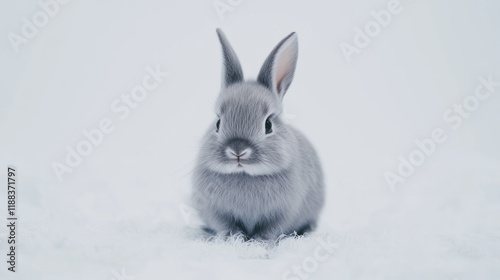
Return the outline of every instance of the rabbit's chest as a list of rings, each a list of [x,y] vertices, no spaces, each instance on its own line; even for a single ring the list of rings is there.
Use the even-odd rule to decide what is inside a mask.
[[[284,206],[290,205],[294,205],[299,198],[296,196],[299,194],[293,192],[293,185],[283,177],[278,178],[271,176],[249,177],[251,176],[226,176],[219,186],[220,194],[217,199],[222,199],[223,204],[227,210],[234,213],[239,216],[252,217],[258,218],[263,215],[285,211]]]

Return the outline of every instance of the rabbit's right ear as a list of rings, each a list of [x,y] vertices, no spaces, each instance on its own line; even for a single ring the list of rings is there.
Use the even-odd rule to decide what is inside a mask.
[[[222,46],[223,57],[222,80],[222,88],[226,87],[234,83],[242,82],[244,78],[242,69],[239,61],[233,49],[221,29],[217,28],[217,32],[220,42]]]

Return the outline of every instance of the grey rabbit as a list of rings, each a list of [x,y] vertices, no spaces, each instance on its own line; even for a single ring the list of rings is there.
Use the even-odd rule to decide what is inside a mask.
[[[221,29],[216,29],[221,44],[223,57],[222,86],[216,105],[217,118],[204,136],[194,172],[192,200],[194,206],[205,224],[204,231],[225,236],[241,234],[247,239],[276,240],[284,234],[303,234],[314,229],[324,202],[324,186],[322,169],[317,155],[313,147],[303,134],[283,121],[282,100],[293,79],[298,55],[298,39],[296,33],[292,33],[282,40],[272,51],[265,61],[256,80],[244,81],[242,68],[236,55]]]

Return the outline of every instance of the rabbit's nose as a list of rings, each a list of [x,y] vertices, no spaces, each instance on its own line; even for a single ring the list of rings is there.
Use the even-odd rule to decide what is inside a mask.
[[[245,159],[249,158],[252,152],[252,150],[248,141],[240,138],[234,138],[227,142],[226,154],[229,158],[234,159]]]
[[[250,148],[246,148],[246,149],[240,151],[236,151],[229,147],[226,150],[226,154],[228,158],[233,159],[238,159],[238,160],[242,159],[246,159],[250,158],[251,153],[251,149]]]
[[[251,149],[249,148],[247,148],[241,151],[237,152],[230,148],[227,148],[226,150],[226,154],[229,158],[234,159],[247,159],[250,157],[251,153]]]

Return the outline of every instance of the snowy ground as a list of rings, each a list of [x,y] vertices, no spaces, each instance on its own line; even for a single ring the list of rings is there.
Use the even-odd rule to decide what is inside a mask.
[[[71,1],[54,9],[48,21],[17,46],[11,45],[11,32],[22,35],[23,25],[44,10],[37,1],[5,2],[0,10],[1,57],[0,110],[0,182],[6,182],[8,164],[19,167],[17,273],[8,272],[5,261],[0,266],[0,279],[137,279],[429,279],[450,280],[500,279],[500,85],[482,86],[481,93],[491,93],[461,116],[453,105],[471,101],[482,80],[500,81],[500,36],[498,32],[500,4],[495,1],[400,1],[398,13],[365,45],[347,59],[340,47],[343,42],[354,46],[355,27],[363,28],[373,20],[371,12],[386,9],[395,3],[387,0],[367,1],[219,1],[234,5],[219,18],[212,1],[138,1],[130,5],[120,1]],[[214,117],[213,106],[220,84],[220,48],[214,28],[221,26],[238,54],[247,77],[255,77],[265,57],[279,40],[294,30],[299,35],[300,55],[295,79],[285,99],[289,122],[303,131],[315,145],[322,160],[327,182],[327,201],[318,230],[307,237],[283,239],[277,246],[233,240],[202,240],[197,228],[199,222],[189,206],[190,175],[201,136]],[[391,188],[384,176],[387,172],[397,173],[400,155],[406,159],[419,148],[414,142],[429,138],[437,128],[445,139],[401,182]],[[65,164],[68,151],[86,139],[81,130],[93,131],[104,121],[114,128],[79,162],[58,178],[53,168],[54,162]],[[158,84],[128,114],[115,108],[124,105],[121,95],[127,95],[157,68],[170,75],[158,78]],[[0,255],[6,257],[8,230],[0,226]],[[6,184],[2,183],[0,199],[0,219],[6,219]]]

